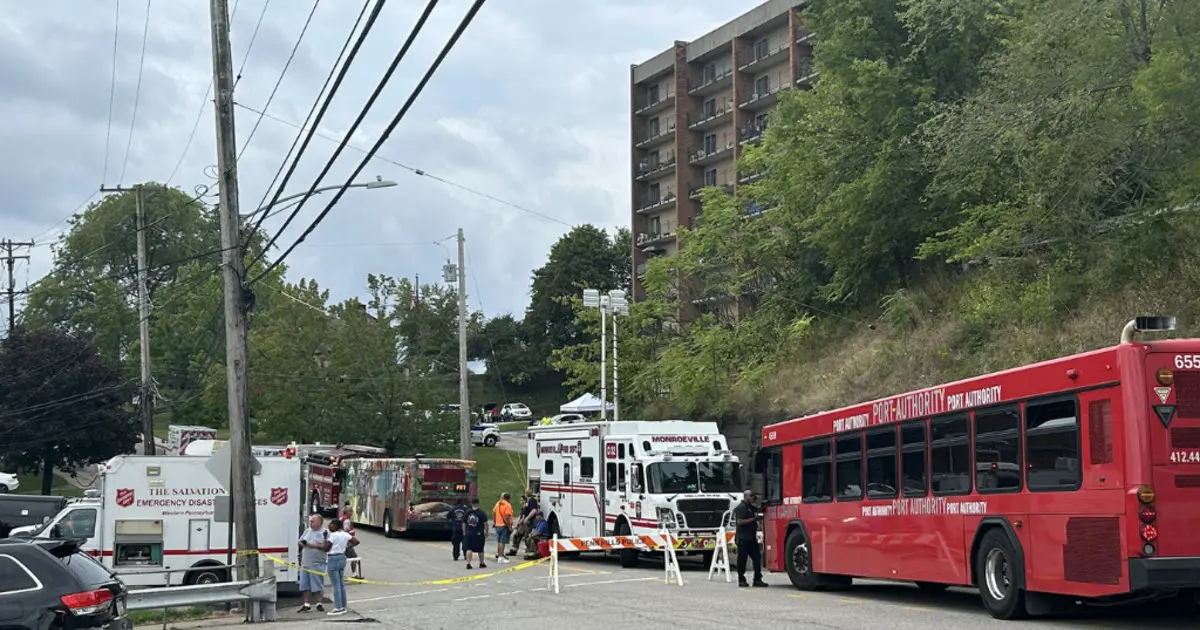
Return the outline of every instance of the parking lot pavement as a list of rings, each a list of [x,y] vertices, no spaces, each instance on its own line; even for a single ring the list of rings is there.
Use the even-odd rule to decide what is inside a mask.
[[[500,449],[512,452],[523,453],[527,453],[527,442],[528,432],[505,432],[501,433],[501,438],[497,445]]]
[[[784,575],[767,574],[771,589],[737,589],[736,584],[707,579],[707,571],[694,560],[683,559],[685,585],[664,584],[662,563],[647,559],[639,569],[622,569],[615,559],[588,557],[563,561],[560,576],[561,594],[547,590],[547,567],[545,563],[479,580],[459,583],[394,586],[356,583],[347,588],[353,614],[338,618],[295,613],[295,600],[280,601],[280,619],[297,630],[329,628],[331,623],[357,621],[399,629],[459,629],[466,623],[487,629],[521,622],[568,624],[567,630],[611,630],[616,625],[682,626],[690,629],[729,628],[732,624],[822,629],[942,630],[946,627],[1013,628],[1011,624],[994,620],[983,611],[976,592],[958,589],[936,596],[920,593],[912,585],[865,582],[838,593],[803,593],[792,588]],[[366,579],[392,582],[423,582],[470,575],[463,563],[452,562],[449,542],[425,540],[393,540],[359,529]],[[1171,614],[1160,605],[1140,608],[1106,610],[1069,619],[1041,620],[1022,624],[1021,628],[1119,628],[1123,630],[1195,628],[1195,619]],[[486,573],[519,565],[519,559],[508,565],[490,562]]]

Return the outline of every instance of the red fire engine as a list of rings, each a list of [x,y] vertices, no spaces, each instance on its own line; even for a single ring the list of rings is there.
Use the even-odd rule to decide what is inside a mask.
[[[924,591],[939,591],[949,586],[978,586],[985,608],[996,618],[1011,619],[1053,611],[1079,600],[1108,603],[1195,593],[1200,589],[1200,539],[1193,531],[1200,519],[1200,338],[1136,342],[1133,333],[1174,330],[1174,318],[1142,317],[1128,323],[1117,346],[1000,372],[767,426],[758,460],[768,482],[764,526],[767,567],[786,572],[796,587],[809,591],[849,585],[854,577],[915,582]]]

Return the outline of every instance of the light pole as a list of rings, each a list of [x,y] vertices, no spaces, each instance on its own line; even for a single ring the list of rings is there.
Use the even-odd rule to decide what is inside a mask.
[[[290,195],[281,198],[274,203],[259,208],[250,213],[240,215],[242,219],[248,219],[260,213],[268,211],[289,201],[296,200],[319,194],[326,191],[340,189],[342,185],[329,185]],[[348,188],[376,189],[393,187],[399,185],[395,182],[377,177],[375,181],[349,184]],[[291,206],[287,205],[276,209],[262,218],[265,220]]]
[[[619,420],[619,409],[617,403],[618,386],[616,361],[617,355],[616,318],[618,314],[628,315],[628,303],[625,292],[621,290],[612,290],[602,296],[598,290],[586,289],[583,292],[583,303],[586,308],[599,308],[601,315],[601,381],[600,385],[601,411],[602,420],[607,419],[607,407],[608,403],[607,388],[607,350],[608,316],[612,314],[613,324],[613,387],[614,399],[613,420]]]
[[[629,316],[629,304],[624,290],[611,290],[608,294],[608,307],[611,313],[613,329],[612,335],[613,387],[613,421],[619,421],[619,390],[618,367],[618,326],[617,321],[618,315]]]

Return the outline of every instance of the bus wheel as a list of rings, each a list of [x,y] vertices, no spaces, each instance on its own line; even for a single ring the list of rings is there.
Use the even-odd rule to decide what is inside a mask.
[[[619,552],[620,563],[623,568],[636,568],[639,563],[639,551],[636,549],[621,549]],[[625,521],[621,521],[617,529],[617,536],[628,536],[632,533],[629,524]]]
[[[225,569],[213,567],[201,567],[188,572],[185,577],[185,584],[190,585],[196,585],[217,584],[227,581]]]
[[[785,568],[790,580],[797,589],[809,591],[820,591],[835,587],[849,586],[853,579],[845,576],[816,574],[813,570],[811,552],[804,535],[800,528],[796,528],[788,535],[785,545]]]
[[[998,529],[993,529],[985,534],[980,543],[975,560],[975,571],[977,583],[984,606],[994,618],[1005,620],[1021,619],[1025,617],[1024,594],[1018,585],[1023,581],[1023,567],[1015,563],[1016,554],[1007,534]]]
[[[396,534],[392,527],[392,523],[390,510],[385,510],[383,517],[383,532],[386,538],[393,538]]]

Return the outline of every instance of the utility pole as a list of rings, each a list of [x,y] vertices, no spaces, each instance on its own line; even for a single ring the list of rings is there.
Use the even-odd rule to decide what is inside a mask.
[[[237,149],[234,125],[233,96],[234,79],[229,29],[228,0],[210,0],[214,98],[220,214],[226,343],[228,410],[232,464],[233,468],[229,491],[231,499],[237,550],[242,551],[258,550],[256,503],[252,465],[248,404],[245,300],[248,289],[243,285],[245,274],[241,242],[237,166]],[[259,557],[242,554],[239,558],[239,580],[253,580],[259,577]],[[258,621],[248,613],[248,621]]]
[[[7,266],[8,282],[7,288],[8,310],[8,335],[15,327],[15,304],[16,296],[27,292],[17,290],[14,271],[16,260],[29,260],[30,256],[26,255],[14,255],[15,248],[27,248],[35,246],[33,242],[15,242],[10,239],[5,239],[2,243],[4,255],[0,260],[4,260]]]
[[[469,401],[469,380],[467,344],[467,313],[465,255],[465,241],[463,231],[460,227],[457,231],[458,259],[457,271],[458,289],[459,346],[460,390],[460,458],[465,459],[471,459],[472,455],[471,426],[471,413]]]

